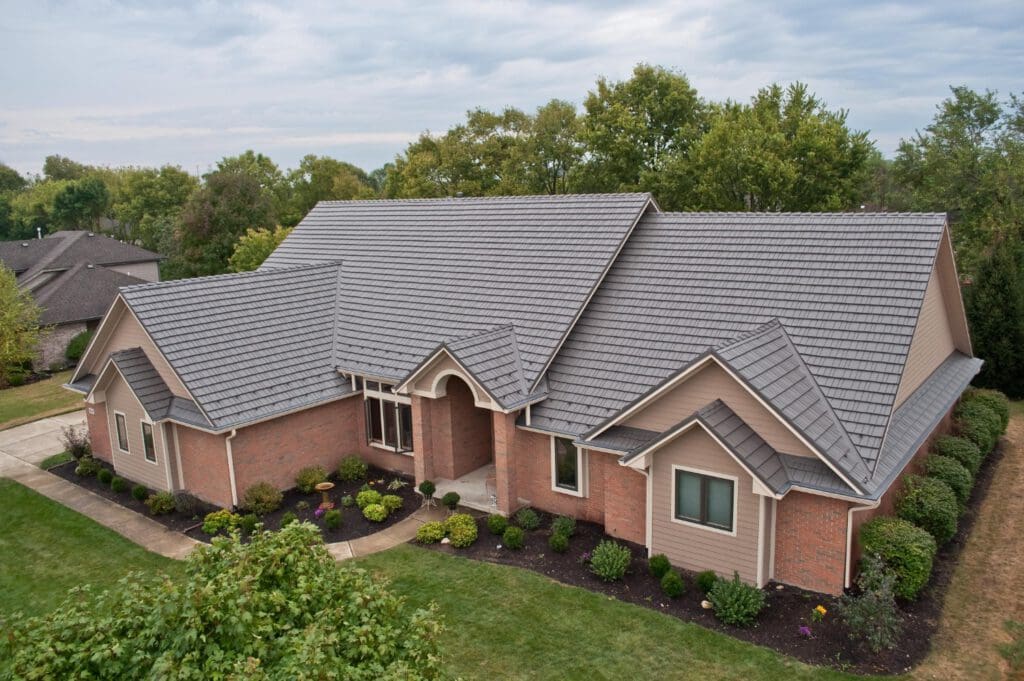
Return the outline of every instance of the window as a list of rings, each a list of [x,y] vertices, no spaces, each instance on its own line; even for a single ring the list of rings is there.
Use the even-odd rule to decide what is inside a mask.
[[[552,437],[552,489],[561,492],[578,496],[584,496],[585,482],[585,469],[583,453],[573,443],[571,439],[566,438]]]
[[[128,441],[125,414],[120,413],[115,413],[116,430],[118,445],[120,451],[129,452],[129,445]]]
[[[412,414],[409,398],[391,393],[392,385],[366,380],[364,389],[366,412],[367,440],[372,444],[400,452],[411,452],[413,448],[412,423]]]
[[[144,453],[146,460],[151,462],[156,463],[156,455],[153,436],[152,424],[146,422],[142,422],[142,430],[144,449]]]
[[[735,480],[707,475],[683,469],[675,468],[675,500],[674,517],[679,520],[729,532],[733,530],[735,493]]]

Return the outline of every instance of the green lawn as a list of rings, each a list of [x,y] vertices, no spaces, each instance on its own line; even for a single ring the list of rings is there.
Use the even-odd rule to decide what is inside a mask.
[[[71,587],[84,583],[107,587],[132,570],[161,570],[173,575],[183,574],[182,564],[146,551],[117,534],[13,481],[0,478],[0,608],[0,613],[20,610],[29,614],[42,614],[59,605]]]
[[[82,408],[82,396],[60,387],[71,378],[72,372],[66,371],[55,374],[48,379],[27,385],[0,390],[0,430],[8,428],[46,416],[50,416]]]
[[[860,678],[806,665],[764,649],[640,607],[554,582],[529,571],[477,562],[406,545],[359,560],[361,566],[391,578],[394,589],[419,606],[436,600],[446,623],[442,649],[454,675],[469,679],[676,679],[680,678],[761,680],[766,679],[849,679]]]

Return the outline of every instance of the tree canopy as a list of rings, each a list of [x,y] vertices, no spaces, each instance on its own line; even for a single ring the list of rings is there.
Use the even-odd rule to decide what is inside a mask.
[[[29,292],[18,287],[14,273],[0,263],[0,387],[9,383],[13,375],[22,373],[22,367],[34,358],[39,339],[39,324],[40,310]]]
[[[278,227],[272,231],[268,229],[248,229],[244,235],[239,238],[229,259],[229,268],[233,272],[255,271],[291,232],[292,228]]]

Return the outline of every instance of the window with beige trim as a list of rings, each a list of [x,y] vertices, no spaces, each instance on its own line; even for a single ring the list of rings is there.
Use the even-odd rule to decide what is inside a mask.
[[[551,471],[552,487],[554,491],[581,497],[586,495],[586,460],[583,450],[574,445],[571,439],[552,436],[551,441]]]
[[[674,516],[677,520],[728,532],[733,532],[735,518],[735,480],[715,476],[675,467],[674,474]]]
[[[366,410],[367,441],[372,445],[400,452],[411,452],[413,447],[411,401],[409,397],[397,395],[390,391],[394,385],[368,380],[364,384],[364,398]]]
[[[126,418],[124,414],[119,412],[115,412],[115,419],[117,443],[119,449],[124,452],[129,453],[129,446],[126,423]]]
[[[144,455],[146,460],[153,463],[157,463],[153,433],[152,424],[143,421],[141,424],[144,449]]]

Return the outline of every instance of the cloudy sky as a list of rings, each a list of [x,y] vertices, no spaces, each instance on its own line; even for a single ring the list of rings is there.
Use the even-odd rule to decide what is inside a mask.
[[[852,126],[869,130],[883,152],[891,153],[900,139],[927,124],[951,83],[1008,93],[1024,91],[1024,4],[1021,0],[890,3],[852,0],[840,8],[827,1],[766,3],[740,0],[621,2],[305,2],[274,4],[251,2],[51,2],[47,0],[0,0],[0,160],[24,172],[38,172],[45,155],[59,153],[87,163],[155,165],[171,162],[202,173],[220,158],[254,147],[289,168],[306,153],[328,154],[371,169],[389,160],[422,130],[443,131],[475,106],[497,109],[510,104],[530,111],[555,96],[579,104],[598,76],[621,80],[641,61],[684,71],[704,98],[746,100],[765,83],[803,80],[831,106],[849,109]]]

